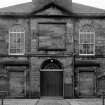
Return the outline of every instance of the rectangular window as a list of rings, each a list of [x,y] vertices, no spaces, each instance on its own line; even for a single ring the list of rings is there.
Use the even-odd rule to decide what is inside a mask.
[[[16,30],[18,31],[12,29],[12,30],[9,31],[9,54],[12,55],[23,55],[25,52],[25,32],[20,30]]]
[[[82,55],[94,55],[95,53],[95,32],[88,32],[82,31],[84,32],[79,32],[79,54]]]

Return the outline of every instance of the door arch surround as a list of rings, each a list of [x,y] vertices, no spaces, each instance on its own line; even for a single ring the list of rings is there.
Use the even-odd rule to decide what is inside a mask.
[[[57,97],[56,96],[62,97],[63,95],[63,66],[61,62],[59,60],[55,59],[48,59],[44,61],[41,66],[40,73],[40,96]]]
[[[57,67],[54,69],[63,69],[64,68],[62,63],[58,60],[53,58],[49,59],[48,59],[43,62],[41,66],[41,69],[46,69],[44,68],[49,69],[50,65],[48,64],[54,64],[54,67]],[[53,69],[53,68],[52,67],[52,69]]]

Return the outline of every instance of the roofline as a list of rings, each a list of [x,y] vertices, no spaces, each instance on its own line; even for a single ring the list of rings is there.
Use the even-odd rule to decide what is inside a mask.
[[[1,10],[0,15],[0,17],[7,18],[8,17],[23,18],[34,18],[43,17],[41,18],[45,17],[48,18],[48,17],[52,18],[53,17],[60,18],[64,17],[62,18],[66,17],[64,18],[72,18],[70,17],[77,18],[105,18],[105,12],[95,13],[97,12],[89,13],[85,13],[79,12],[81,13],[76,12],[73,12],[73,10],[69,12],[65,10],[66,9],[59,6],[57,7],[59,7],[67,12],[67,15],[37,15],[36,13],[41,10],[35,11],[33,11],[29,13],[21,12],[22,13],[8,12],[2,12]],[[43,8],[40,9],[43,10],[43,9],[49,7],[47,6],[51,5],[51,3],[49,4]],[[31,3],[30,1],[29,3]],[[25,4],[24,2],[23,4]],[[76,2],[75,4],[77,4]],[[20,3],[19,5],[21,5]],[[54,5],[56,5],[55,3]],[[83,5],[82,3],[81,5]],[[89,7],[91,7],[90,5]],[[101,10],[103,10],[102,8]]]
[[[0,12],[0,17],[6,18],[10,17],[19,18],[39,18],[37,17],[46,18],[105,18],[105,13],[73,13],[66,15],[39,15],[31,14],[27,13],[29,14],[25,13],[11,13],[13,12],[9,13],[5,12]]]

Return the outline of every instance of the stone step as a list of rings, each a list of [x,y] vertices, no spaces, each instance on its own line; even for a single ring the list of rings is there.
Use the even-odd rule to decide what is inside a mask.
[[[39,105],[71,105],[67,102],[65,101],[67,100],[62,99],[40,99],[38,103],[36,104]]]

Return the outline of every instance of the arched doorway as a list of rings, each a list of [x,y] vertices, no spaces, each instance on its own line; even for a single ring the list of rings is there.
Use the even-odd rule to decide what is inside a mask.
[[[42,96],[54,96],[52,97],[57,96],[63,96],[63,69],[62,65],[58,60],[54,59],[49,59],[45,61],[44,61],[41,67],[40,78],[40,83],[41,89],[40,87],[41,95]]]

